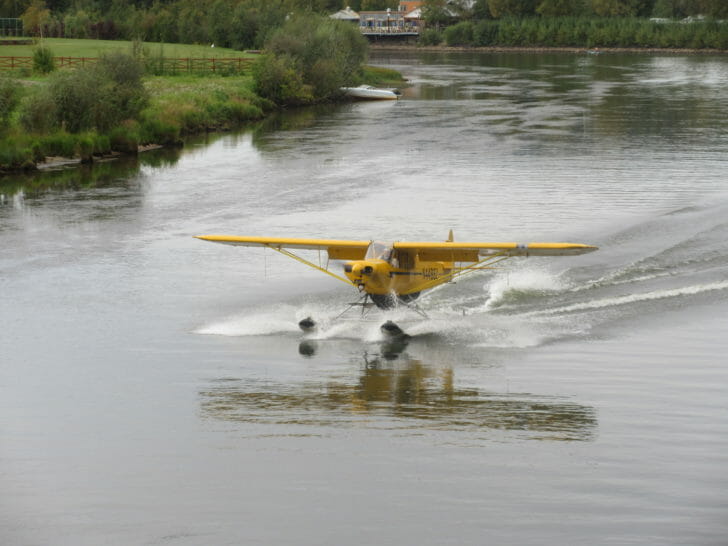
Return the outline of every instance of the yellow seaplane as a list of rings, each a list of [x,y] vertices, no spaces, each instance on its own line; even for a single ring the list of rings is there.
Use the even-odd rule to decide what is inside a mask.
[[[512,257],[545,256],[573,256],[595,251],[598,247],[586,244],[538,242],[525,243],[507,242],[454,242],[452,230],[445,242],[393,242],[292,238],[222,235],[201,235],[196,237],[202,240],[236,246],[267,247],[356,288],[361,296],[360,301],[349,306],[362,306],[362,312],[372,305],[385,310],[404,305],[427,317],[414,303],[422,292],[474,272],[492,268],[497,263]],[[403,335],[402,330],[390,321],[381,326],[383,332],[391,336]],[[295,253],[300,250],[318,251],[318,264]],[[316,327],[315,322],[309,317],[298,323],[302,330],[309,331]],[[331,261],[343,261],[343,276],[330,270]]]

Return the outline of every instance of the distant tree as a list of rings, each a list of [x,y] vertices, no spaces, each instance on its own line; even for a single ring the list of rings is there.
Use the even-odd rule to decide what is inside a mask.
[[[266,0],[247,0],[238,4],[232,12],[230,34],[230,46],[236,49],[254,48],[258,49],[262,47],[267,37],[271,34],[273,30],[282,26],[290,12],[290,7],[287,2],[280,0],[276,1]]]
[[[305,11],[319,13],[329,13],[337,11],[341,8],[341,0],[298,0],[293,3],[295,8]]]
[[[650,15],[653,11],[655,0],[591,0],[591,8],[597,15],[604,16],[645,16]]]
[[[425,0],[422,9],[422,16],[427,25],[427,26],[439,29],[441,25],[444,25],[450,22],[452,18],[452,13],[449,8],[447,0]]]
[[[361,0],[359,10],[364,11],[378,11],[385,10],[388,8],[392,9],[393,11],[397,9],[398,4],[398,0]],[[354,9],[351,5],[352,9]]]
[[[179,9],[177,21],[177,31],[181,42],[188,43],[205,43],[209,44],[211,41],[208,30],[206,16],[207,6],[204,6],[193,0],[182,0],[179,4]]]
[[[690,4],[695,4],[689,0],[656,0],[652,13],[655,17],[674,18],[683,18],[690,14]]]
[[[535,14],[538,0],[488,0],[489,9],[494,18],[499,18],[508,16],[521,17]]]
[[[89,28],[91,20],[88,14],[83,9],[76,12],[70,12],[66,14],[63,20],[64,24],[66,37],[82,39],[88,38]]]
[[[580,15],[584,12],[585,0],[541,0],[539,4],[537,5],[536,10],[540,15],[548,17],[561,16],[569,16]]]
[[[711,17],[723,19],[724,18],[728,18],[728,0],[701,0],[701,7],[704,14]]]
[[[21,16],[24,11],[28,8],[30,4],[29,0],[0,0],[0,18],[17,18]]]
[[[637,0],[636,4],[637,6],[636,14],[640,17],[649,17],[653,11],[656,0]]]
[[[158,3],[145,12],[140,22],[140,31],[145,40],[163,42],[179,42],[181,41],[178,35],[176,23],[177,17],[177,8],[176,4],[163,5]]]
[[[219,47],[230,47],[231,43],[231,38],[234,31],[234,21],[231,15],[231,8],[229,0],[215,0],[207,10],[207,26],[209,29],[209,35],[211,42],[215,44]]]
[[[46,0],[47,7],[54,13],[60,13],[65,12],[69,8],[71,4],[70,0]]]
[[[44,0],[34,0],[21,16],[24,28],[26,32],[32,35],[42,35],[43,25],[47,24],[51,18],[50,10],[46,6]]]
[[[476,0],[473,6],[473,17],[480,20],[485,19],[491,19],[492,15],[489,8],[488,3],[489,0]]]
[[[449,0],[448,4],[451,11],[458,19],[463,20],[473,19],[475,15],[475,3],[470,0]]]

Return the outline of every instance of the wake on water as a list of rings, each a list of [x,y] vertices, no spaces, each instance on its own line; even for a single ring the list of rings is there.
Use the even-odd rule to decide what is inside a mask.
[[[368,343],[382,340],[380,325],[388,319],[400,324],[414,340],[435,338],[444,342],[482,347],[523,348],[568,338],[596,335],[613,324],[686,306],[728,297],[728,203],[718,206],[685,208],[645,220],[595,241],[601,251],[581,257],[553,259],[514,259],[501,269],[437,288],[424,295],[418,302],[429,316],[426,320],[403,308],[385,312],[373,309],[363,320],[357,307],[337,320],[353,293],[338,293],[324,302],[298,304],[290,301],[245,310],[238,314],[198,328],[194,333],[229,336],[302,335],[296,323],[307,316],[314,317],[320,325],[315,332],[306,336],[311,339],[354,339]]]

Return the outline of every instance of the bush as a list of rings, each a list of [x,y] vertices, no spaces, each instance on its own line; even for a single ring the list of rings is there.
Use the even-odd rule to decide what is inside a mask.
[[[100,130],[105,130],[126,119],[136,119],[148,102],[148,94],[145,89],[142,80],[144,68],[142,63],[130,55],[119,52],[104,54],[91,70],[97,81],[102,82],[107,89],[102,98],[104,106],[99,105],[95,122],[96,127]]]
[[[11,114],[15,111],[20,101],[21,91],[20,85],[14,80],[10,78],[0,74],[0,132],[2,132],[6,127]]]
[[[489,46],[497,44],[498,28],[498,23],[493,21],[481,21],[474,27],[473,40],[475,45],[482,46]]]
[[[104,132],[116,127],[124,120],[137,118],[148,99],[142,80],[142,65],[130,56],[122,53],[115,53],[102,56],[96,65],[75,70],[59,72],[53,75],[49,83],[49,92],[56,107],[57,123],[72,133],[94,129]]]
[[[27,131],[33,133],[45,133],[49,132],[58,125],[57,106],[49,90],[44,88],[36,89],[35,91],[24,98],[20,105],[19,112],[19,118],[21,126]]]
[[[472,23],[467,21],[465,21],[446,28],[444,32],[444,38],[446,43],[451,46],[468,46],[473,45],[474,33],[474,27]]]
[[[434,29],[425,29],[419,34],[418,44],[424,46],[435,46],[440,44],[443,40],[443,36],[438,30]]]
[[[265,54],[253,65],[254,91],[263,97],[269,99],[278,104],[305,104],[313,101],[313,95],[311,87],[304,84],[301,74],[296,70],[294,62],[290,56],[277,56],[270,54]]]
[[[306,15],[292,18],[273,34],[266,44],[269,54],[256,64],[253,73],[256,91],[262,96],[280,104],[297,104],[330,99],[340,94],[340,87],[352,84],[360,77],[368,46],[366,40],[355,26],[320,16]]]
[[[52,50],[50,48],[43,46],[38,46],[33,53],[33,70],[43,74],[47,74],[55,70],[55,63]]]
[[[55,73],[49,83],[49,92],[56,107],[57,123],[70,132],[77,132],[92,129],[94,125],[94,120],[97,115],[97,110],[102,106],[106,95],[110,90],[108,82],[97,81],[90,67],[76,70],[66,70]]]

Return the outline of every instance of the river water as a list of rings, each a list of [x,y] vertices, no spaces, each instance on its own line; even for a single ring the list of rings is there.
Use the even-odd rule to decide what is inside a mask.
[[[246,131],[189,142],[185,149],[150,152],[132,159],[3,180],[0,195],[0,543],[9,545],[324,544],[595,544],[726,545],[728,525],[728,58],[696,56],[378,53],[372,61],[401,70],[412,82],[398,102],[352,104],[290,112]],[[303,339],[295,323],[308,314],[327,322],[355,297],[350,288],[269,251],[208,244],[192,237],[203,233],[396,240],[444,240],[452,228],[457,240],[571,241],[600,245],[600,251],[581,257],[520,259],[429,293],[421,302],[431,319],[408,322],[409,344],[385,344],[377,331],[380,321],[331,321],[316,335]]]

